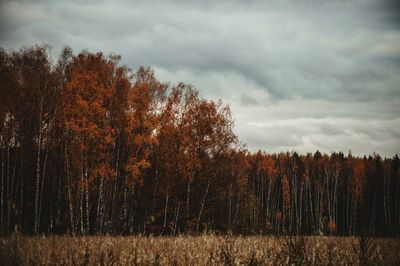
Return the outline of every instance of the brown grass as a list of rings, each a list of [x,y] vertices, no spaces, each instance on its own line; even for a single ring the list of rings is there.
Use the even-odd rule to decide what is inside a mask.
[[[263,237],[258,236],[244,237],[228,237],[211,235],[197,236],[163,237],[143,237],[139,236],[123,237],[100,236],[84,237],[54,236],[30,237],[15,235],[0,239],[0,265],[362,265],[400,265],[400,239],[390,239],[376,238],[368,240],[368,248],[364,248],[366,243],[357,238],[345,237]],[[365,251],[360,250],[360,242]]]

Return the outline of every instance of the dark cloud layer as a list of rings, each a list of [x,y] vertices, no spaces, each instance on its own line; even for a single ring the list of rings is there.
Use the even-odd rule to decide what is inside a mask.
[[[51,44],[55,57],[63,45],[68,44],[76,51],[87,49],[94,51],[114,52],[122,55],[123,63],[134,68],[140,65],[148,65],[154,68],[159,79],[174,82],[183,80],[196,86],[205,98],[220,98],[231,105],[239,137],[252,151],[259,148],[274,152],[288,149],[303,152],[342,150],[360,154],[378,152],[386,156],[391,156],[400,151],[400,87],[400,3],[394,0],[352,0],[320,1],[314,0],[248,1],[60,1],[41,0],[37,1],[0,1],[0,45],[9,49],[17,49],[25,45],[45,43]]]

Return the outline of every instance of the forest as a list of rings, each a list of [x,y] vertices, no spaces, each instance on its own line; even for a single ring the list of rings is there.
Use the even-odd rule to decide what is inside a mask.
[[[236,136],[230,107],[219,101],[203,99],[194,87],[186,83],[172,84],[158,81],[150,68],[141,67],[134,71],[120,64],[120,56],[84,51],[74,54],[71,48],[65,47],[56,60],[50,56],[50,48],[45,45],[36,45],[13,51],[0,50],[0,235],[5,236],[17,231],[27,235],[42,234],[99,235],[172,235],[205,233],[254,235],[258,234],[323,235],[351,236],[356,235],[387,236],[400,236],[400,161],[397,155],[392,158],[382,158],[378,153],[359,157],[341,152],[299,154],[294,151],[271,154],[262,151],[250,153]]]

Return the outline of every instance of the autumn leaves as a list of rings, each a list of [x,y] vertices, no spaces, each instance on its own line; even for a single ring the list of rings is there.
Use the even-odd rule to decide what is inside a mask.
[[[146,181],[152,183],[150,193],[162,194],[165,199],[165,205],[162,211],[166,227],[170,209],[169,197],[178,179],[190,186],[194,178],[210,180],[219,155],[234,147],[237,139],[233,132],[229,107],[212,101],[202,100],[195,89],[183,83],[173,86],[157,81],[151,69],[141,68],[134,74],[128,68],[118,66],[118,57],[83,51],[77,55],[73,54],[70,48],[64,48],[56,65],[52,63],[46,46],[36,46],[8,54],[2,50],[2,94],[7,94],[2,99],[2,129],[2,152],[13,150],[14,158],[7,157],[16,168],[17,184],[11,180],[11,174],[6,176],[4,172],[8,166],[3,167],[2,181],[15,190],[22,188],[20,198],[3,191],[1,198],[9,198],[13,203],[19,199],[20,208],[27,214],[32,213],[34,219],[21,226],[36,234],[55,220],[54,208],[47,209],[45,221],[41,220],[43,198],[47,198],[45,187],[56,189],[58,194],[66,199],[68,210],[65,215],[69,217],[68,230],[73,233],[107,232],[118,225],[119,231],[131,231],[135,222],[136,204],[140,188]],[[186,203],[186,219],[190,217],[190,187],[181,204]],[[35,163],[36,170],[32,171],[23,166],[28,162]],[[4,218],[4,210],[12,211],[2,203],[2,222]],[[199,222],[201,216],[198,209],[195,216]],[[200,192],[205,201],[207,194],[204,190]],[[27,199],[33,199],[34,204],[25,204]],[[154,207],[150,216],[156,217]],[[57,209],[64,204],[58,201]],[[178,220],[178,211],[173,219]],[[165,186],[157,187],[162,181]]]
[[[399,234],[400,230],[400,165],[398,156],[384,160],[377,155],[367,158],[358,158],[340,153],[299,155],[295,152],[278,154],[252,153],[241,147],[233,130],[233,122],[229,107],[219,102],[202,99],[192,86],[182,83],[175,85],[163,83],[156,79],[152,70],[141,67],[135,72],[119,65],[119,57],[84,51],[74,56],[70,48],[64,48],[57,62],[52,62],[47,46],[35,46],[8,53],[0,49],[0,233],[9,234],[16,228],[25,233],[120,234],[136,233],[159,234],[197,233],[214,230],[242,233],[342,234],[351,235],[361,233]]]

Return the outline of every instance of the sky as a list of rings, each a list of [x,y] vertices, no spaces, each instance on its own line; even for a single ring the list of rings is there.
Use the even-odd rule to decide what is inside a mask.
[[[336,151],[351,152],[355,155],[378,153],[387,158],[400,153],[400,0],[273,0],[269,1],[253,0],[214,0],[196,1],[192,0],[158,1],[60,1],[48,0],[26,1],[0,1],[0,47],[11,50],[35,44],[49,44],[52,48],[51,52],[55,59],[64,45],[68,45],[77,53],[84,49],[94,52],[115,53],[122,56],[121,63],[135,69],[142,65],[153,68],[158,80],[174,84],[180,81],[194,85],[204,98],[222,101],[230,106],[235,125],[235,131],[241,141],[251,151],[263,150],[269,153],[288,151],[303,153],[319,151],[329,153]]]

